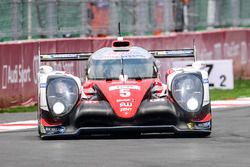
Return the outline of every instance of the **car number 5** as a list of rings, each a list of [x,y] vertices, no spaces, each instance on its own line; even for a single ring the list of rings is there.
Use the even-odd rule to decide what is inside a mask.
[[[120,89],[120,96],[123,97],[129,97],[131,94],[130,90],[128,89]]]

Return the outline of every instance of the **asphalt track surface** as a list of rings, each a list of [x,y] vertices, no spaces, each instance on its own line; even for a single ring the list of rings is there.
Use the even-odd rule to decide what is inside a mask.
[[[174,138],[168,135],[156,136],[148,136],[143,138],[129,137],[129,136],[113,138],[103,137],[87,138],[72,140],[47,140],[43,141],[39,139],[36,129],[17,132],[8,132],[0,133],[0,167],[50,167],[69,167],[73,166],[90,167],[181,167],[179,166],[205,167],[211,166],[218,167],[250,167],[250,108],[236,108],[234,109],[223,109],[213,111],[213,131],[211,136],[207,138]],[[0,122],[16,120],[17,121],[24,120],[35,119],[35,113],[23,113],[19,114],[0,114]]]

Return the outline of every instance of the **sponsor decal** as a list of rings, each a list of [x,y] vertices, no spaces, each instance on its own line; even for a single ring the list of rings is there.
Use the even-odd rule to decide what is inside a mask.
[[[94,55],[92,58],[92,59],[99,60],[105,60],[122,59],[120,58],[127,59],[141,59],[150,58],[151,55],[149,54],[144,54],[144,55],[136,51],[131,51],[127,52],[122,52],[124,53],[118,52],[108,52],[108,54],[100,55],[102,56],[98,55]]]
[[[109,91],[117,90],[124,89],[129,89],[140,90],[140,86],[136,85],[114,85],[116,86],[111,86],[109,87]]]
[[[208,78],[204,79],[203,78],[203,83],[209,83],[209,82]]]
[[[157,55],[161,56],[162,55],[176,55],[176,56],[189,54],[193,54],[193,50],[170,50],[168,51],[161,51],[157,52]]]
[[[119,107],[120,105],[120,112],[125,112],[125,114],[129,114],[127,113],[133,110],[132,109],[133,104],[134,103],[130,102],[122,101],[124,102],[120,102]]]
[[[132,112],[134,107],[136,100],[130,96],[133,96],[133,90],[139,91],[141,90],[141,86],[135,85],[113,85],[108,88],[109,91],[116,91],[116,92],[118,95],[118,99],[116,99],[117,107],[118,111],[124,115],[128,115]],[[120,99],[119,97],[120,95]]]
[[[125,52],[123,56],[122,54],[122,58],[125,59],[142,59],[149,58],[149,56],[147,55],[142,55],[135,53],[136,54],[132,54],[128,52],[126,56],[126,54]]]
[[[116,59],[121,59],[121,53],[117,52],[113,52],[103,55],[99,56],[101,55],[93,55],[92,59],[97,60],[106,60],[113,59],[111,60]]]
[[[122,108],[121,107],[120,112],[125,112],[125,114],[128,114],[128,112],[132,111],[132,108]]]
[[[46,88],[47,84],[48,83],[40,83],[40,88]]]
[[[79,56],[75,54],[57,54],[55,55],[50,55],[54,58],[76,58]]]
[[[54,126],[50,127],[45,127],[45,130],[47,134],[61,134],[65,132],[65,127],[61,126]]]
[[[7,89],[9,83],[10,84],[21,84],[22,88],[23,87],[25,83],[31,82],[31,70],[30,66],[24,67],[23,64],[17,64],[13,66],[11,65],[3,65],[2,68],[2,89]]]
[[[164,99],[161,98],[157,99],[150,99],[150,102],[162,102],[166,100]]]
[[[189,129],[193,129],[195,125],[194,123],[188,123],[187,125]]]
[[[100,102],[98,101],[86,100],[84,101],[83,102],[83,103],[88,104],[98,104]]]
[[[189,123],[187,125],[190,130],[191,129],[208,129],[212,126],[211,125],[210,121],[206,122],[197,122],[193,123],[195,122]]]
[[[194,126],[198,129],[207,129],[211,127],[211,124],[209,120],[208,122],[200,123],[196,123],[196,126]]]
[[[79,58],[80,54],[52,54],[50,55],[41,55],[41,58],[46,59],[61,58],[69,59],[70,58]]]
[[[117,103],[124,102],[128,102],[132,100],[130,99],[120,99],[116,100]],[[133,99],[132,101],[134,101]]]
[[[130,102],[121,102],[120,104],[120,108],[125,107],[132,107],[132,103]]]

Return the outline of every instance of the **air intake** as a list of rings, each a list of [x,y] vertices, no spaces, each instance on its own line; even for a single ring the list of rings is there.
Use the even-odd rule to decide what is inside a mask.
[[[117,40],[112,42],[112,47],[117,47],[115,48],[120,47],[129,47],[131,45],[130,41],[126,40],[119,41]]]

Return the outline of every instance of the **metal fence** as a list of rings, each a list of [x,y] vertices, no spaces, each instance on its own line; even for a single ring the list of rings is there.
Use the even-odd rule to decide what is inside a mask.
[[[250,0],[0,0],[0,6],[1,15],[0,18],[0,41],[37,38],[71,37],[88,36],[110,36],[117,35],[117,26],[119,21],[121,24],[123,35],[153,35],[164,34],[175,31],[191,31],[225,27],[237,27],[239,26],[250,27]]]

